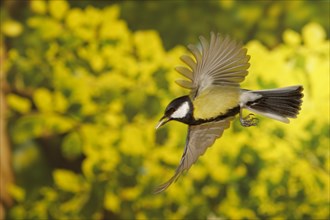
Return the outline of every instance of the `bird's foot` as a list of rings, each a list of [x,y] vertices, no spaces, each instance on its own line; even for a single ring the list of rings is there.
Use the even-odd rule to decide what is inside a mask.
[[[258,118],[254,117],[254,114],[250,113],[250,114],[244,117],[243,118],[241,114],[240,117],[240,121],[241,125],[245,127],[256,126],[258,124],[259,120]]]

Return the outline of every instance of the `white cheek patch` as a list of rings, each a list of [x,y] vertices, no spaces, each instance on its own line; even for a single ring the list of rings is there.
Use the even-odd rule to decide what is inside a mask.
[[[171,116],[171,118],[184,118],[188,113],[190,109],[189,103],[188,102],[184,102],[176,111],[175,110]]]

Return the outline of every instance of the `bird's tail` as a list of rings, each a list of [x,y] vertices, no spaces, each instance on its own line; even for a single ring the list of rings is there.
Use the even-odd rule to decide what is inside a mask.
[[[303,88],[300,84],[297,86],[293,86],[275,89],[265,90],[250,91],[246,91],[246,95],[252,99],[247,99],[243,106],[245,108],[251,111],[264,116],[284,122],[289,123],[289,118],[296,118],[301,108],[303,93],[302,94]]]

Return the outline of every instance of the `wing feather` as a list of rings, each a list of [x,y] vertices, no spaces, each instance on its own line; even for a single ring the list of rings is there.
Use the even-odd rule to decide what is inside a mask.
[[[194,88],[191,82],[191,81],[180,79],[179,79],[175,81],[177,84],[184,88],[191,89],[193,89]]]
[[[189,126],[186,144],[179,166],[177,168],[175,173],[168,181],[156,188],[155,193],[159,193],[167,189],[173,182],[177,180],[181,173],[188,170],[197,160],[200,156],[204,154],[208,147],[209,147],[214,143],[217,138],[221,137],[225,129],[229,128],[231,120],[235,117],[230,117],[223,120],[219,121],[212,122],[199,125]]]
[[[195,58],[197,63],[201,63],[202,61],[202,55],[196,46],[195,46],[191,44],[187,46],[189,47],[188,48],[192,53]]]
[[[179,66],[174,69],[185,77],[191,80],[193,79],[193,75],[192,71],[187,68],[182,66]]]
[[[190,67],[193,72],[197,71],[196,70],[196,65],[195,61],[189,56],[187,55],[183,55],[179,58]]]
[[[217,85],[239,87],[239,83],[243,81],[248,73],[250,55],[247,55],[247,49],[242,47],[242,44],[232,41],[229,36],[224,36],[211,32],[209,43],[204,36],[199,37],[201,47],[199,48],[194,45],[187,45],[192,54],[194,59],[187,55],[181,56],[181,60],[188,65],[191,70],[191,74],[189,69],[176,68],[176,70],[191,81],[191,86],[188,87],[191,89],[191,96],[194,98],[210,86]]]

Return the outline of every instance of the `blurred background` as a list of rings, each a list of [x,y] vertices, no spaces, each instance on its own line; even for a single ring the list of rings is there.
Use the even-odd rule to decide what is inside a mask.
[[[1,5],[0,74],[1,78],[1,150],[0,154],[1,164],[1,219],[329,219],[330,172],[329,141],[329,1],[187,1],[64,1],[60,0],[38,1],[2,0]],[[187,126],[173,122],[156,132],[154,128],[168,102],[174,98],[189,93],[173,82],[180,77],[174,70],[175,65],[183,65],[178,57],[187,52],[187,43],[198,43],[198,35],[209,37],[210,30],[227,34],[243,43],[251,56],[250,73],[241,87],[252,89],[263,89],[300,84],[304,85],[304,100],[299,117],[287,124],[260,117],[259,126],[243,129],[237,120],[191,169],[165,192],[158,195],[151,194],[153,189],[172,175],[181,158],[185,142]]]

